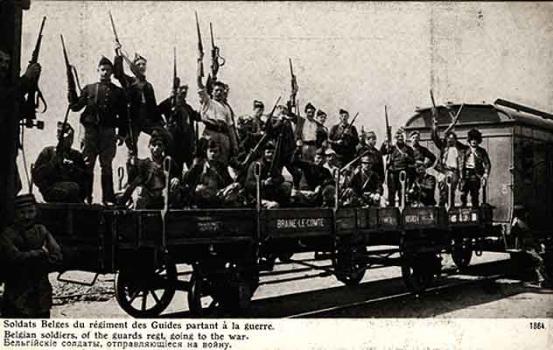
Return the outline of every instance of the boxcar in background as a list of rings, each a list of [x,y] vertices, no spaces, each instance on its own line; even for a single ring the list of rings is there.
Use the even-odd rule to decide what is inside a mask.
[[[511,102],[499,99],[492,104],[465,104],[462,110],[457,124],[454,129],[460,141],[466,142],[468,131],[472,128],[480,129],[483,137],[482,147],[488,151],[492,165],[492,168],[487,187],[487,202],[494,207],[494,224],[507,226],[512,218],[514,205],[522,205],[530,211],[531,228],[552,233],[553,219],[553,115]],[[430,108],[416,110],[416,114],[405,123],[407,132],[418,130],[421,134],[421,143],[429,147],[436,154],[440,154],[431,139],[432,116]],[[445,128],[450,124],[451,119],[445,106],[439,106],[438,111],[438,124],[441,138]],[[454,113],[460,108],[461,104],[448,104],[448,108]]]

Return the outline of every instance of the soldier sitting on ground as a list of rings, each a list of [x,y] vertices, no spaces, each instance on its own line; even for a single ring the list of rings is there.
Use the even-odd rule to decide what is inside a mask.
[[[319,206],[328,207],[333,205],[334,201],[335,190],[334,181],[331,173],[325,166],[325,149],[319,148],[315,153],[314,162],[305,161],[297,157],[292,164],[292,165],[301,170],[305,181],[306,186],[299,191],[293,191],[292,195],[297,202],[311,206]],[[300,179],[294,179],[294,188],[300,188]]]
[[[416,175],[407,193],[407,204],[411,206],[432,206],[436,205],[435,195],[436,183],[436,178],[426,172],[426,167],[424,163],[420,162],[416,166]]]
[[[50,146],[43,149],[36,160],[35,165],[32,171],[33,180],[37,185],[43,197],[46,202],[79,203],[83,202],[88,192],[87,187],[89,184],[89,173],[82,154],[78,151],[71,148],[74,137],[74,129],[67,123],[65,125],[59,121],[57,130],[58,138],[58,146]]]
[[[383,190],[382,183],[377,172],[372,169],[371,158],[369,155],[363,155],[360,160],[360,166],[354,171],[352,176],[341,196],[341,200],[344,206],[379,206]]]
[[[196,158],[193,165],[189,171],[184,175],[183,182],[187,188],[187,193],[189,193],[189,200],[193,204],[201,208],[209,208],[220,207],[226,204],[221,190],[230,185],[233,181],[226,166],[220,160],[220,155],[221,149],[218,143],[213,140],[209,140],[207,147],[207,158]]]
[[[121,205],[128,203],[134,190],[140,186],[140,191],[136,203],[135,209],[162,209],[164,206],[164,200],[163,191],[166,185],[166,177],[164,171],[164,162],[168,140],[165,129],[153,129],[149,144],[151,155],[149,159],[139,159],[132,161],[129,167],[129,182],[123,194],[119,196],[117,202]],[[180,205],[180,183],[178,171],[174,161],[171,160],[170,170],[169,197],[169,206],[174,207]]]
[[[282,174],[282,167],[277,166],[273,159],[275,152],[275,143],[269,142],[265,147],[264,153],[260,160],[261,166],[260,172],[262,205],[266,208],[273,208],[285,206],[289,203],[292,188],[292,184],[284,181]],[[255,174],[256,162],[254,162],[249,166],[246,178],[245,185],[246,190],[249,196],[255,198],[256,196],[257,182]]]
[[[15,220],[13,224],[5,229],[0,236],[0,254],[4,263],[2,269],[6,271],[5,289],[2,301],[2,318],[49,318],[52,301],[52,288],[48,278],[49,269],[51,265],[60,263],[62,259],[62,253],[60,247],[46,227],[36,222],[37,211],[34,196],[29,194],[18,196],[15,200]]]

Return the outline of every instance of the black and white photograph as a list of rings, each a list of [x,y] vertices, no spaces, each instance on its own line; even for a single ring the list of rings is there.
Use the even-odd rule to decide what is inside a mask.
[[[522,337],[498,348],[547,348],[553,344],[553,146],[553,3],[544,2],[245,2],[1,0],[0,5],[0,327],[3,348],[85,348],[322,349],[471,348],[490,335],[483,329],[473,337],[469,328],[512,320],[522,326],[504,328],[505,333]],[[460,346],[455,339],[434,341],[419,333],[415,343],[375,343],[355,331],[374,323],[373,330],[396,326],[407,330],[435,321],[446,339],[448,322],[457,322],[466,329]],[[181,333],[140,334],[140,327]],[[90,338],[63,329],[72,327],[92,331]],[[232,336],[229,330],[239,330],[246,335]],[[299,328],[309,329],[303,339]],[[118,332],[102,338],[106,330]]]

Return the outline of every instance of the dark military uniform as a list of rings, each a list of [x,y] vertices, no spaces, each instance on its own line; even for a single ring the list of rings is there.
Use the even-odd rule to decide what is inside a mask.
[[[154,128],[162,126],[163,122],[156,101],[154,89],[151,83],[145,79],[141,79],[134,77],[125,74],[123,66],[123,56],[116,56],[114,59],[114,75],[124,89],[130,106],[129,111],[131,121],[132,129],[128,134],[125,142],[130,151],[135,151],[131,148],[136,146],[141,132],[151,135]]]
[[[332,149],[336,152],[340,166],[342,166],[346,164],[355,158],[356,151],[356,147],[359,141],[357,131],[354,125],[352,125],[348,128],[349,125],[345,125],[341,124],[334,125],[330,130],[328,138],[331,142]],[[340,144],[337,142],[341,140]]]
[[[181,175],[183,168],[183,164],[186,164],[189,169],[192,165],[192,162],[196,148],[196,135],[194,126],[194,122],[200,120],[200,114],[196,111],[187,103],[177,102],[176,110],[172,112],[171,99],[167,99],[159,104],[159,111],[164,115],[167,122],[166,127],[171,136],[171,141],[168,147],[168,153],[176,163],[177,167],[177,172]]]
[[[415,162],[418,164],[423,164],[427,167],[430,167],[436,160],[436,156],[427,148],[419,144],[416,144],[412,146]]]
[[[435,195],[436,183],[436,178],[429,174],[425,174],[421,177],[420,175],[415,178],[408,192],[407,197],[408,204],[414,206],[432,206],[436,205]]]
[[[470,146],[465,149],[463,157],[463,163],[461,169],[462,182],[461,197],[462,205],[466,206],[468,194],[470,194],[472,207],[479,207],[479,193],[483,178],[487,179],[491,170],[491,163],[487,151],[483,148],[479,146],[473,147]],[[475,129],[469,131],[469,144],[471,139],[476,138],[480,144],[481,140],[481,136],[480,132]]]
[[[401,190],[400,175],[401,171],[406,171],[406,188],[408,188],[409,184],[413,177],[413,167],[415,163],[413,149],[405,144],[402,148],[396,145],[390,146],[388,144],[384,143],[381,150],[384,155],[390,155],[388,170],[388,178],[387,182],[388,186],[388,201],[390,206],[395,206],[395,200],[396,192],[401,203],[402,194]]]
[[[21,222],[17,222],[11,226],[6,228],[0,236],[0,253],[5,264],[2,268],[6,270],[5,288],[2,301],[2,318],[49,318],[52,301],[52,288],[48,278],[48,274],[50,267],[50,262],[61,260],[61,249],[46,227],[35,223],[25,224]],[[26,206],[34,206],[34,197],[30,195],[24,195],[16,198],[16,206],[20,208]]]
[[[86,85],[83,89],[80,98],[70,93],[70,107],[72,111],[78,111],[84,108],[80,121],[84,128],[84,138],[82,142],[82,152],[89,174],[89,182],[86,197],[92,200],[92,188],[93,174],[96,158],[99,157],[101,172],[102,202],[114,202],[114,196],[112,162],[116,153],[116,130],[121,137],[126,136],[127,128],[125,106],[125,97],[122,89],[109,82],[98,82],[93,84]]]
[[[260,174],[261,184],[261,196],[263,201],[277,202],[280,206],[284,206],[289,203],[292,185],[284,181],[284,178],[281,173],[282,168],[274,166],[271,170],[271,164],[264,159],[261,162],[261,170]],[[249,196],[255,198],[256,194],[257,182],[255,175],[255,161],[248,168],[245,184],[246,190]],[[265,182],[269,179],[269,184]],[[268,206],[272,206],[270,202]]]
[[[217,160],[205,160],[205,159],[198,162],[185,174],[183,182],[191,188],[191,192],[193,197],[193,201],[198,207],[207,208],[219,207],[223,205],[223,199],[218,195],[219,191],[231,184],[233,181],[228,171],[227,167]]]
[[[303,201],[312,206],[330,206],[333,204],[335,192],[334,180],[329,170],[322,164],[319,165],[312,162],[307,162],[300,159],[295,159],[292,165],[301,171],[305,180],[306,190],[313,193],[301,191],[304,196]],[[300,178],[294,178],[294,188],[300,188]],[[325,152],[320,149],[316,152]]]
[[[384,182],[385,175],[384,170],[384,165],[382,152],[375,147],[370,145],[366,145],[363,147],[359,148],[357,152],[357,156],[365,155],[369,157],[369,161],[370,167],[374,172],[376,172],[379,177],[380,181]]]
[[[349,198],[349,202],[363,205],[378,206],[380,202],[380,197],[383,193],[382,182],[376,172],[369,168],[370,169],[365,170],[360,167],[355,170],[348,186],[352,191],[353,199]]]
[[[78,203],[83,202],[88,192],[88,186],[90,185],[89,172],[84,161],[82,154],[76,150],[70,149],[59,155],[54,146],[43,148],[36,161],[32,173],[33,180],[37,185],[43,197],[46,202]]]

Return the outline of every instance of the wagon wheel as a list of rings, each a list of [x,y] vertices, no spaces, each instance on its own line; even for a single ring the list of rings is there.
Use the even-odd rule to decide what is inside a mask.
[[[451,256],[456,266],[461,269],[469,266],[472,256],[473,251],[471,247],[461,241],[461,242],[454,241],[452,251]]]
[[[131,316],[139,318],[144,318],[155,317],[165,310],[171,301],[175,293],[177,277],[176,265],[173,262],[167,261],[157,268],[152,268],[149,272],[123,270],[118,272],[115,279],[116,299],[121,308]]]
[[[423,255],[415,256],[405,260],[401,267],[402,277],[405,284],[409,290],[417,294],[421,293],[431,285],[434,279],[434,276],[438,273],[441,267],[439,258],[432,254],[425,254]]]
[[[190,313],[195,316],[205,316],[213,313],[219,302],[212,291],[213,287],[208,280],[200,276],[197,272],[193,272],[190,282],[190,285],[187,296]]]
[[[348,286],[353,286],[358,285],[363,278],[366,271],[366,264],[359,259],[360,252],[358,252],[356,248],[351,248],[338,252],[335,262],[335,273],[337,280],[338,280]]]

